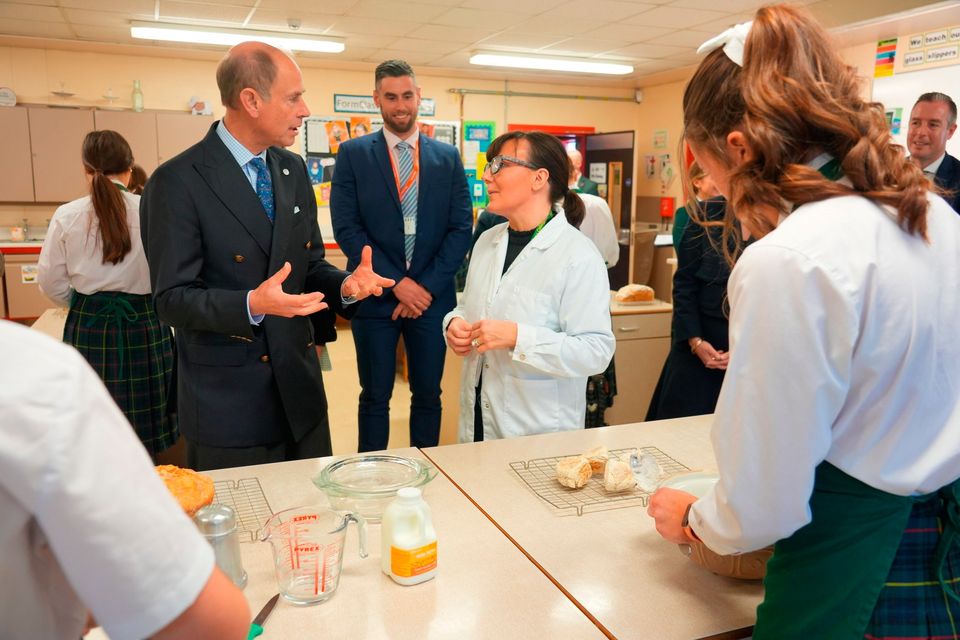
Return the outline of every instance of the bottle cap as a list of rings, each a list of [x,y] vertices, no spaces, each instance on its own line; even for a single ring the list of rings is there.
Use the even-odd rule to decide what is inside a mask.
[[[414,487],[405,487],[398,490],[397,495],[398,498],[405,502],[414,502],[420,500],[422,493],[420,488]]]
[[[219,536],[231,533],[237,528],[237,521],[235,511],[230,507],[223,504],[212,504],[203,507],[197,511],[193,519],[201,533],[206,536]]]

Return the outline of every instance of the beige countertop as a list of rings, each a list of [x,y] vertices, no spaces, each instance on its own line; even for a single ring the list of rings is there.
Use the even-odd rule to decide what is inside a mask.
[[[621,315],[644,314],[672,312],[672,304],[656,299],[649,303],[622,304],[616,301],[614,297],[616,292],[611,291],[610,311],[611,315]]]
[[[368,559],[359,558],[356,527],[348,526],[341,581],[335,595],[325,603],[300,608],[281,599],[265,626],[264,639],[321,637],[329,639],[389,638],[393,639],[514,637],[521,630],[536,630],[545,638],[604,638],[599,629],[516,548],[513,544],[440,473],[425,489],[424,496],[431,508],[438,537],[438,570],[436,579],[411,587],[402,587],[380,572],[380,525],[368,525]],[[309,480],[334,458],[321,459],[221,470],[209,473],[216,480],[258,478],[273,512],[305,504],[327,504],[325,496]],[[244,591],[254,615],[278,591],[269,542],[247,542],[240,545],[249,581]],[[416,448],[390,451],[398,455],[423,458]]]
[[[715,464],[709,438],[710,416],[567,432],[424,449],[424,454],[438,465],[472,500],[613,636],[624,638],[686,639],[707,637],[752,626],[756,607],[762,597],[762,584],[717,577],[686,560],[676,546],[661,539],[641,504],[575,515],[575,511],[560,511],[542,499],[510,468],[510,463],[548,457],[574,455],[601,444],[612,450],[633,447],[654,447],[691,469],[712,468]],[[746,632],[730,637],[746,637]]]

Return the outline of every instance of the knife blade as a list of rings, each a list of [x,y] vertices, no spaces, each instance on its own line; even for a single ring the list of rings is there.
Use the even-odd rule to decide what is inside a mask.
[[[248,636],[248,640],[252,640],[263,633],[263,625],[271,613],[281,594],[278,593],[269,600],[263,607],[254,619]]]

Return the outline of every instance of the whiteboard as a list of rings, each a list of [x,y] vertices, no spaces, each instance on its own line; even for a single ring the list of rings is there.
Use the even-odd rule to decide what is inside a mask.
[[[918,97],[927,92],[938,91],[949,95],[955,103],[960,102],[960,64],[908,72],[901,72],[889,77],[875,78],[873,84],[873,100],[884,104],[887,111],[897,108],[902,108],[902,121],[899,133],[894,133],[895,142],[906,147],[906,141],[910,112]],[[960,133],[956,133],[947,143],[947,153],[960,158]]]

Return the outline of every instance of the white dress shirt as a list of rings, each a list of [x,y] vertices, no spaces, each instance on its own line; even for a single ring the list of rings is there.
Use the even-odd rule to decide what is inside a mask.
[[[937,159],[925,167],[923,168],[923,172],[931,177],[934,177],[945,159],[946,153],[944,153]]]
[[[583,428],[586,403],[584,391],[587,377],[605,370],[616,349],[609,312],[609,288],[607,272],[594,244],[567,222],[561,209],[535,236],[503,274],[508,241],[507,222],[493,227],[481,236],[473,250],[465,288],[457,306],[443,319],[443,328],[456,316],[473,323],[486,318],[517,322],[517,342],[513,349],[496,349],[481,355],[475,349],[464,358],[460,394],[459,441],[473,441],[475,389],[483,371],[481,394],[484,440]]]
[[[731,356],[714,418],[712,435],[721,481],[691,508],[689,523],[710,548],[724,555],[757,549],[787,537],[812,520],[809,505],[816,465],[825,460],[855,478],[882,491],[904,496],[932,492],[959,477],[960,468],[960,218],[940,197],[929,197],[927,241],[901,230],[893,213],[861,197],[847,196],[804,205],[782,220],[777,228],[745,250],[729,278]]]
[[[579,230],[592,240],[606,263],[607,268],[611,268],[616,265],[619,259],[620,249],[617,230],[609,207],[606,200],[594,195],[582,193],[577,193],[585,205],[585,215]]]
[[[392,132],[385,127],[382,128],[387,144],[393,159],[393,166],[398,168],[399,164],[398,154],[396,147],[401,141],[405,142],[412,147],[411,152],[414,158],[418,158],[419,130],[415,124],[412,133],[406,138],[402,138]],[[419,172],[415,181],[419,188]]]
[[[140,196],[122,191],[132,250],[117,264],[104,263],[98,220],[89,195],[60,206],[55,212],[42,247],[38,267],[38,282],[43,293],[59,305],[68,306],[73,290],[87,295],[103,291],[125,292],[132,294],[149,294],[151,290],[148,266],[141,241],[139,211]]]

